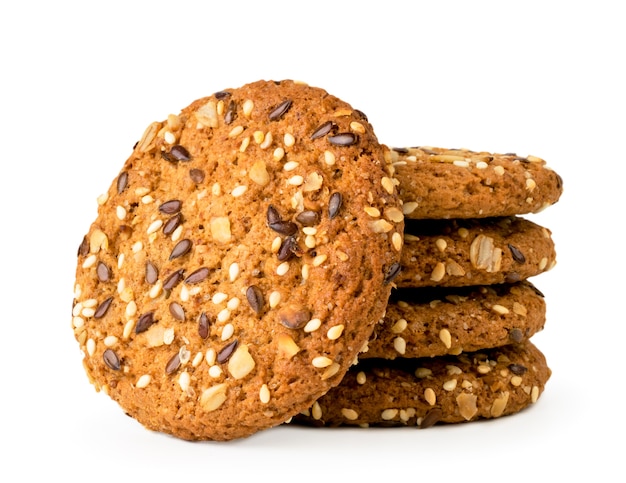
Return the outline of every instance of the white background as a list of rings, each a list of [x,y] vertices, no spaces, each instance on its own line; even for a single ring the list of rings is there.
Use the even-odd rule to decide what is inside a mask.
[[[0,481],[22,481],[48,477],[60,481],[241,481],[246,478],[280,481],[389,481],[402,477],[409,481],[545,481],[549,478],[623,482],[624,388],[624,254],[622,234],[626,165],[625,120],[624,25],[618,1],[524,2],[442,2],[239,1],[55,2],[4,2],[0,10],[0,202],[1,356],[2,364]],[[548,318],[544,331],[532,338],[546,356],[554,373],[537,405],[517,415],[490,422],[420,429],[322,430],[282,427],[231,443],[189,443],[146,431],[88,383],[70,324],[76,249],[96,213],[96,197],[107,189],[146,126],[215,91],[261,79],[295,78],[326,89],[367,114],[381,141],[392,146],[429,145],[542,156],[564,179],[566,189],[559,203],[531,219],[552,230],[558,253],[557,268],[532,280],[546,295]]]

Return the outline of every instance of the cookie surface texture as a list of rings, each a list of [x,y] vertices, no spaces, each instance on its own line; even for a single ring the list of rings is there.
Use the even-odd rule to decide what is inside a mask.
[[[398,359],[391,361],[380,359],[362,360],[347,373],[340,386],[332,389],[303,414],[297,415],[292,422],[318,426],[414,426],[426,428],[439,423],[460,423],[482,419],[491,419],[517,413],[535,403],[543,392],[551,375],[551,371],[542,352],[530,342],[522,344],[452,356],[417,359]]]
[[[190,440],[232,440],[281,423],[339,383],[383,314],[398,265],[403,226],[400,201],[384,165],[384,152],[364,114],[322,89],[290,81],[260,81],[197,100],[177,114],[149,126],[100,203],[97,217],[79,247],[73,314],[74,333],[84,354],[84,365],[92,383],[147,428]]]
[[[546,304],[543,294],[527,281],[511,284],[498,284],[474,287],[431,287],[393,290],[384,318],[376,326],[368,345],[368,350],[360,355],[358,359],[373,358],[394,359],[400,357],[416,358],[458,354],[462,352],[471,352],[524,342],[543,329],[546,319]]]
[[[407,220],[405,228],[405,243],[402,252],[401,271],[396,279],[397,287],[415,287],[446,286],[453,287],[517,282],[550,270],[556,265],[556,251],[551,231],[543,226],[521,217],[498,217],[485,219],[423,220]]]
[[[512,154],[501,154],[486,152],[478,152],[465,149],[447,149],[434,147],[388,149],[386,152],[390,162],[395,166],[401,199],[405,202],[403,208],[407,218],[423,219],[478,218],[486,217],[520,215],[539,212],[558,201],[563,193],[563,182],[558,173],[551,169],[543,159],[533,156],[523,157]]]

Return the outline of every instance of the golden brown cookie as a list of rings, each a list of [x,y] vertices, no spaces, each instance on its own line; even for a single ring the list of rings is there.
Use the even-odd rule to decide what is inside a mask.
[[[401,198],[404,202],[403,210],[407,218],[422,219],[479,218],[485,217],[519,215],[538,212],[557,202],[563,191],[562,178],[541,159],[533,156],[523,157],[512,154],[502,154],[472,151],[465,149],[447,149],[435,147],[415,147],[411,148],[393,148],[386,151],[388,160],[395,168]]]
[[[543,354],[530,342],[460,355],[417,359],[396,359],[392,361],[381,359],[369,359],[361,361],[348,372],[341,384],[316,401],[309,410],[294,417],[291,422],[317,426],[414,426],[425,428],[440,423],[458,423],[499,417],[518,413],[537,401],[551,375],[551,371]]]
[[[397,287],[454,286],[485,285],[517,282],[550,270],[556,263],[556,253],[551,231],[535,223],[520,217],[501,217],[485,219],[425,220],[406,220],[405,235],[405,245],[402,251],[401,271],[396,279]]]
[[[100,203],[97,217],[79,247],[72,328],[84,354],[84,366],[92,382],[147,428],[190,440],[231,440],[281,423],[306,407],[340,381],[383,314],[398,266],[404,220],[394,181],[386,174],[382,149],[365,115],[322,89],[290,81],[260,81],[197,100],[183,110],[149,126]]]
[[[533,335],[543,329],[546,318],[546,306],[543,294],[527,280],[513,284],[500,284],[484,286],[458,287],[430,287],[399,289],[393,291],[384,317],[376,327],[365,352],[359,354],[359,359],[370,358],[394,359],[400,357],[412,358],[437,356],[482,350],[526,341]]]

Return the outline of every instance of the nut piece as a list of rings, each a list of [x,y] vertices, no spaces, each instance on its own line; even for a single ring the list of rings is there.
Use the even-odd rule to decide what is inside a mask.
[[[254,360],[250,354],[246,345],[240,345],[230,358],[228,364],[228,370],[232,377],[236,379],[241,379],[248,375],[254,368],[256,364]]]
[[[210,224],[211,234],[214,240],[220,243],[228,243],[231,239],[231,235],[230,222],[227,216],[217,217],[211,219]]]
[[[477,397],[478,396],[464,392],[457,396],[456,401],[459,407],[459,411],[461,415],[468,421],[478,412],[476,402],[477,404]]]
[[[492,417],[498,417],[502,415],[505,409],[508,402],[510,392],[504,391],[493,403],[490,412]]]
[[[277,335],[277,342],[279,353],[284,356],[290,359],[296,354],[300,351],[300,348],[290,336],[284,333],[282,333]]]
[[[205,390],[202,394],[200,398],[200,404],[203,409],[208,412],[212,411],[218,408],[223,404],[226,399],[226,383],[222,383],[211,387]]]
[[[479,269],[483,269],[490,273],[497,272],[500,270],[502,254],[502,249],[495,247],[493,238],[480,234],[473,241],[470,247],[470,260],[473,267]]]
[[[267,170],[265,162],[261,160],[257,160],[251,167],[249,171],[248,175],[252,181],[260,186],[266,186],[270,180],[270,176]]]

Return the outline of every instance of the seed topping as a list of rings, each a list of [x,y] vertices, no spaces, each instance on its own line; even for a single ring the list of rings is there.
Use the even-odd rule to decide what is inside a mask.
[[[183,279],[184,275],[184,271],[185,270],[181,269],[174,272],[170,275],[168,277],[163,284],[163,290],[171,290],[179,284]]]
[[[200,316],[199,315],[198,326],[198,332],[199,336],[203,339],[207,338],[209,334],[209,327],[210,325],[208,317],[205,312],[202,312]]]
[[[269,114],[269,121],[275,121],[281,119],[292,106],[292,100],[285,100],[273,109]]]
[[[508,247],[514,260],[519,263],[525,263],[526,260],[524,255],[518,248],[511,244],[508,244]]]
[[[339,192],[335,192],[331,194],[329,201],[329,205],[328,209],[329,213],[329,218],[331,219],[335,218],[338,214],[341,208],[343,201],[343,196]]]
[[[158,278],[158,270],[154,264],[149,261],[146,262],[145,273],[145,279],[148,284],[152,285],[157,282]]]
[[[187,239],[183,239],[175,245],[169,257],[170,261],[177,258],[183,256],[189,252],[192,246],[191,240]]]
[[[256,285],[252,285],[247,288],[246,293],[246,297],[250,306],[254,312],[258,315],[262,314],[264,303],[264,299],[263,294],[260,288]]]
[[[392,282],[399,274],[401,270],[401,266],[399,262],[394,262],[388,269],[384,279],[384,284],[386,285]]]
[[[358,143],[359,138],[356,134],[349,132],[345,132],[343,133],[339,133],[335,135],[328,137],[328,141],[332,144],[338,146],[350,146]]]
[[[172,234],[178,227],[182,221],[182,216],[179,212],[177,214],[168,219],[164,224],[162,230],[164,235],[168,236]]]
[[[229,343],[220,350],[217,355],[217,359],[216,359],[218,363],[223,363],[227,361],[232,355],[237,347],[238,343],[238,339],[234,339],[233,341]]]
[[[103,359],[105,364],[111,369],[116,371],[120,370],[121,366],[120,360],[116,353],[111,349],[106,349],[103,354]]]
[[[332,131],[335,126],[334,122],[332,121],[327,121],[319,126],[311,135],[309,139],[314,140],[325,136]]]
[[[135,330],[135,334],[139,334],[147,330],[156,322],[154,319],[154,312],[148,312],[141,315],[136,325]]]
[[[111,273],[109,267],[105,264],[102,262],[98,262],[98,264],[96,268],[96,272],[98,279],[102,282],[106,282],[110,280]]]
[[[205,280],[208,276],[210,272],[207,267],[203,267],[196,270],[189,275],[184,281],[185,283],[190,285],[199,283]]]
[[[182,204],[181,200],[169,200],[160,205],[158,209],[162,213],[172,215],[177,213],[181,210]]]
[[[95,319],[99,319],[103,317],[107,312],[113,300],[113,297],[108,297],[110,298],[105,299],[97,308],[94,313],[93,316]]]

